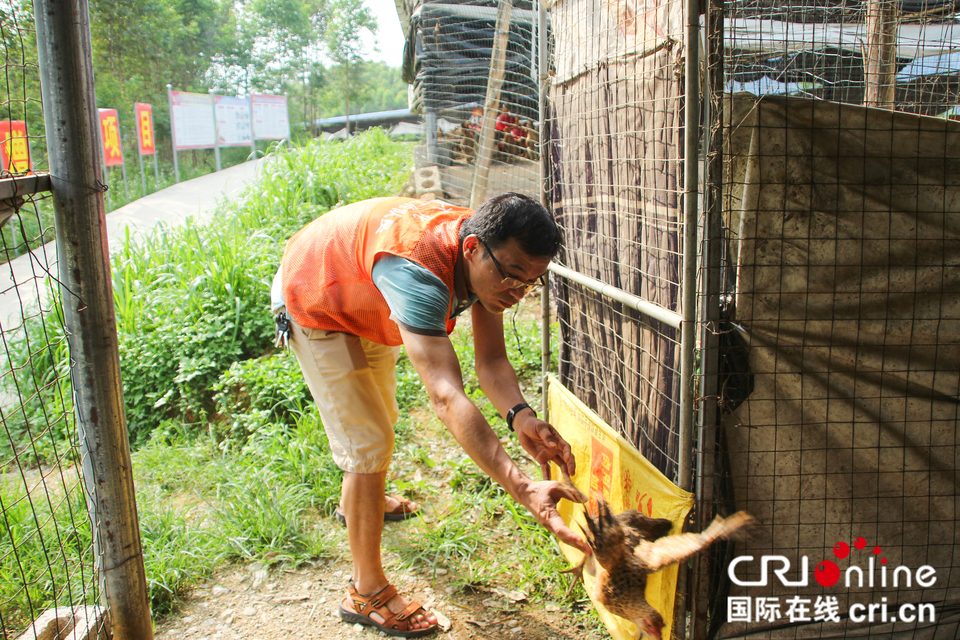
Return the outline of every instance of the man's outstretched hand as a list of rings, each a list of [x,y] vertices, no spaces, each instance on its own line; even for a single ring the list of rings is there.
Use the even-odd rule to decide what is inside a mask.
[[[531,411],[526,411],[519,414],[514,421],[514,428],[518,436],[519,443],[540,465],[544,480],[550,480],[550,463],[554,462],[569,476],[574,476],[576,472],[576,463],[569,445],[558,433],[552,425],[538,418]]]
[[[591,550],[584,538],[574,533],[564,522],[557,510],[557,504],[562,499],[566,499],[580,503],[585,501],[583,495],[570,485],[552,481],[531,481],[523,487],[519,496],[520,503],[532,513],[537,521],[563,542],[578,549],[587,555],[591,555]]]

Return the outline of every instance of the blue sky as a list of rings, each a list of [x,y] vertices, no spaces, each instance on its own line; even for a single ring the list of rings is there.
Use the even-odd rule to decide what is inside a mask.
[[[368,60],[385,62],[391,66],[397,67],[401,65],[404,42],[404,38],[393,0],[365,0],[365,5],[371,9],[378,20],[379,30],[377,36],[379,52],[372,51],[372,43],[367,38],[367,53],[364,57]]]

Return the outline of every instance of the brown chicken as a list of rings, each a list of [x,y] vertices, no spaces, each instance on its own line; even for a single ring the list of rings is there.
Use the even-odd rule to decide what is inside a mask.
[[[702,534],[688,533],[667,535],[672,527],[671,520],[651,518],[636,510],[629,510],[614,516],[605,500],[597,496],[598,513],[595,517],[586,512],[586,519],[589,531],[583,529],[593,553],[568,571],[581,578],[584,570],[595,577],[591,596],[610,612],[635,623],[639,630],[637,638],[643,633],[657,640],[661,640],[661,631],[664,624],[662,616],[645,599],[647,575],[674,563],[681,562],[707,547],[716,540],[738,537],[747,531],[753,523],[753,518],[744,512],[739,512],[725,519],[718,516]]]

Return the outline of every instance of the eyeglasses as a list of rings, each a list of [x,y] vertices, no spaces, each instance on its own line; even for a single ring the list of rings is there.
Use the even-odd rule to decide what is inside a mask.
[[[502,279],[500,283],[510,289],[515,289],[524,288],[524,293],[539,291],[546,283],[545,275],[541,276],[534,281],[530,282],[506,275],[493,253],[484,240],[477,238],[484,247],[491,258]]]

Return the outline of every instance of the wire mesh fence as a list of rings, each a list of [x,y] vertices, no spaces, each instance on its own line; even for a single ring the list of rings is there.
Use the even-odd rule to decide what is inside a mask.
[[[0,638],[33,637],[43,629],[30,625],[46,612],[52,627],[65,631],[100,601],[86,493],[80,468],[80,455],[68,369],[64,365],[67,347],[62,315],[48,272],[55,264],[55,250],[42,246],[55,238],[53,218],[45,170],[47,166],[37,55],[37,39],[31,6],[13,2],[0,3],[0,39],[3,49],[4,70],[0,85],[0,181],[3,191],[0,207],[0,426]]]
[[[725,221],[730,240],[731,295],[734,301],[733,331],[743,342],[755,388],[743,405],[727,417],[725,433],[734,500],[762,521],[764,533],[742,551],[756,557],[782,554],[796,568],[806,556],[822,571],[845,571],[836,586],[826,575],[802,587],[771,581],[768,585],[736,588],[732,594],[747,603],[783,604],[782,612],[739,617],[739,630],[776,627],[788,622],[817,625],[813,616],[786,616],[786,599],[799,597],[809,604],[831,598],[849,631],[872,637],[940,637],[957,632],[960,570],[957,565],[957,399],[960,383],[958,251],[956,153],[960,129],[945,121],[817,101],[767,98],[760,102],[746,97],[728,102],[730,131],[725,172]],[[903,566],[915,573],[920,566],[933,567],[936,584],[887,577]],[[935,603],[936,614],[919,621],[893,611],[899,606]],[[854,606],[889,603],[890,613],[860,619]],[[758,581],[759,564],[743,569],[742,579]],[[802,629],[779,630],[775,637],[805,637]],[[853,565],[870,574],[867,580],[845,570]],[[869,544],[849,552],[857,539]]]
[[[0,79],[0,139],[3,147],[0,177],[24,175],[30,172],[31,165],[37,171],[46,170],[46,160],[44,130],[37,60],[36,35],[31,5],[25,6],[18,2],[1,2],[0,7],[0,44],[3,56],[3,75]]]
[[[954,638],[960,627],[960,538],[957,533],[957,431],[960,388],[960,303],[957,157],[960,128],[950,121],[958,101],[955,2],[874,2],[817,5],[728,2],[719,32],[710,39],[725,90],[714,126],[723,170],[712,191],[721,197],[725,245],[724,288],[727,352],[738,354],[729,380],[750,378],[752,390],[740,406],[727,402],[721,437],[722,476],[716,495],[702,497],[748,510],[763,523],[757,536],[736,553],[752,558],[737,565],[725,611],[716,612],[725,637],[775,637]],[[783,579],[760,574],[771,555],[790,565]]]
[[[852,104],[876,104],[878,90],[890,91],[890,107],[895,100],[896,110],[951,117],[960,97],[960,25],[956,20],[956,2],[952,0],[925,0],[921,2],[882,0],[849,2],[841,0],[821,3],[795,2],[770,2],[763,0],[736,0],[726,3],[724,10],[724,31],[727,92],[745,91],[758,95],[796,95]],[[876,43],[885,43],[882,56]]]
[[[11,247],[4,237],[3,255],[7,260],[0,275],[4,291],[0,292],[0,339],[3,349],[0,355],[0,420],[3,426],[0,436],[0,637],[16,638],[47,610],[59,608],[62,629],[70,617],[64,610],[98,604],[99,598],[85,488],[82,481],[78,437],[73,417],[69,372],[63,365],[67,348],[62,315],[55,297],[47,285],[46,260],[54,261],[42,248],[17,258],[15,254],[23,246]],[[47,232],[33,195],[29,196],[6,223],[19,228],[20,237],[29,236],[28,229],[38,229],[40,234]]]
[[[681,2],[658,3],[643,17],[632,4],[564,0],[550,8],[554,39],[553,74],[549,98],[550,199],[566,237],[563,265],[655,305],[675,315],[680,313],[682,142],[682,80],[677,67],[682,33]],[[671,479],[678,481],[680,332],[677,327],[653,319],[564,279],[558,287],[558,314],[561,322],[560,371],[562,381]]]
[[[456,204],[473,205],[494,194],[509,190],[539,197],[539,91],[537,14],[531,1],[501,2],[494,0],[472,0],[464,2],[420,1],[410,15],[400,17],[409,27],[403,77],[411,84],[411,107],[422,115],[426,131],[425,141],[416,156],[417,169],[438,166],[443,196]]]
[[[706,77],[719,93],[704,111],[707,128],[702,206],[722,214],[718,234],[701,218],[701,312],[703,337],[719,342],[720,357],[700,362],[703,379],[720,373],[718,389],[703,389],[701,417],[723,415],[718,469],[701,469],[718,481],[699,496],[703,511],[746,508],[763,522],[759,538],[737,552],[756,559],[777,555],[794,567],[785,584],[771,578],[760,589],[762,562],[738,565],[742,582],[729,591],[727,567],[735,557],[729,548],[708,577],[711,620],[709,635],[773,637],[956,637],[958,608],[956,434],[960,354],[957,350],[957,236],[952,110],[955,105],[954,3],[898,3],[879,1],[866,3],[718,2],[703,19]],[[553,206],[568,235],[564,265],[672,312],[680,312],[682,177],[687,163],[681,141],[684,106],[697,97],[683,94],[681,4],[560,0],[550,8],[555,50],[550,100],[550,183]],[[559,284],[562,380],[673,478],[680,405],[677,331],[564,279]],[[708,290],[707,242],[723,241],[722,288]],[[818,566],[807,576],[802,565],[805,558]],[[826,587],[831,573],[847,572]],[[856,580],[868,567],[877,574]]]

